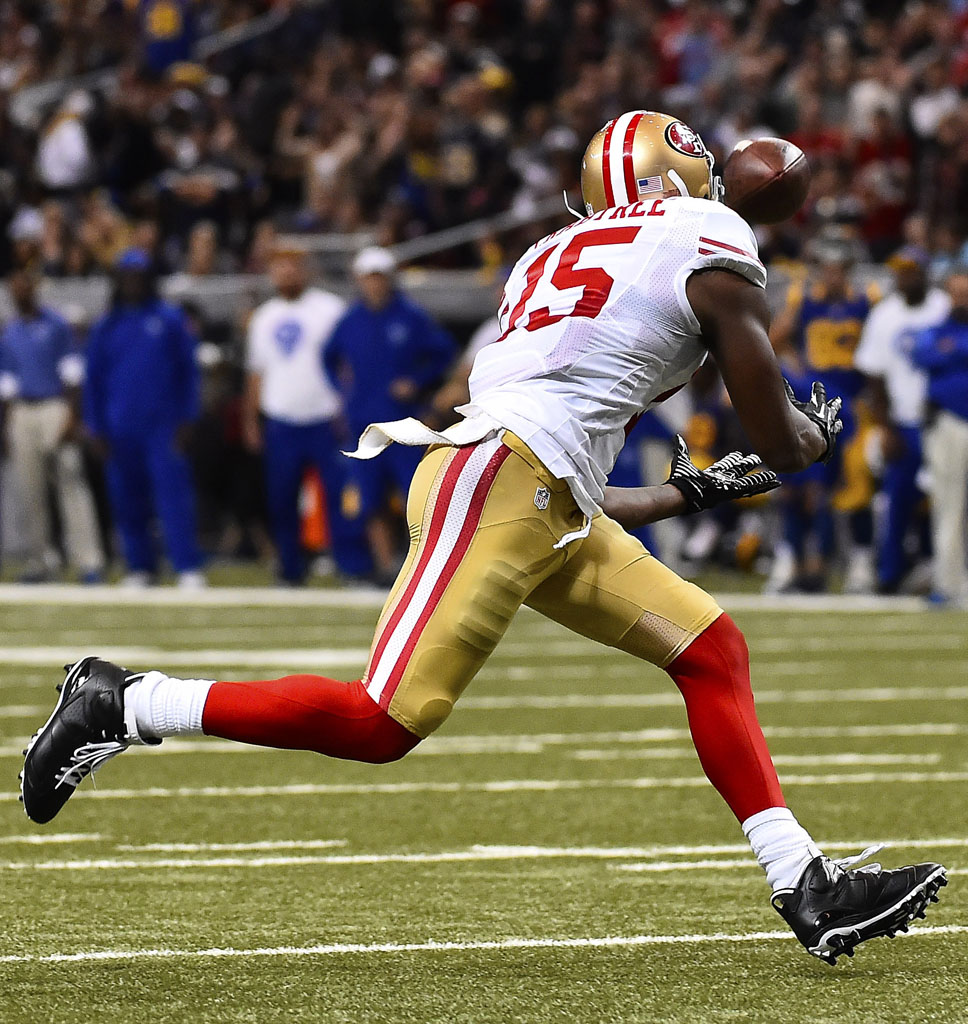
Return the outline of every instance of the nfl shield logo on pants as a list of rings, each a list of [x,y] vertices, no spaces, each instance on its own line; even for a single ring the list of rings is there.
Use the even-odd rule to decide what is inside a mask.
[[[545,510],[549,504],[551,495],[549,489],[544,487],[538,487],[535,494],[534,501],[535,506],[540,510]]]

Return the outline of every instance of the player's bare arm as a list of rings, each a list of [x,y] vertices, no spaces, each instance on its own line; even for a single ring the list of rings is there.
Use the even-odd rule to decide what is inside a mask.
[[[732,271],[715,269],[694,273],[687,282],[686,295],[702,327],[702,339],[715,360],[741,423],[753,447],[771,468],[780,472],[797,472],[824,457],[830,444],[821,429],[806,415],[793,406],[788,399],[783,380],[769,337],[770,313],[763,290]]]
[[[681,435],[677,435],[669,479],[663,485],[632,488],[606,487],[602,505],[604,512],[626,529],[631,530],[672,517],[706,510],[727,501],[747,498],[767,492],[779,486],[779,481],[775,473],[764,468],[758,456],[733,452],[701,471],[691,460],[686,442]]]

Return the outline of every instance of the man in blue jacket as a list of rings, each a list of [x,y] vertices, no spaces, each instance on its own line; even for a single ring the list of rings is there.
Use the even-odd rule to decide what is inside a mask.
[[[199,412],[199,376],[195,356],[196,340],[182,311],[155,295],[150,255],[141,249],[128,249],[118,260],[114,295],[110,310],[94,324],[90,333],[84,403],[86,424],[106,459],[107,481],[112,508],[129,573],[127,582],[135,587],[148,584],[156,571],[156,553],[149,530],[153,514],[161,523],[166,552],[182,587],[204,586],[196,535],[194,497],[190,466],[185,451],[191,426]]]
[[[457,352],[453,339],[422,309],[400,292],[394,283],[395,262],[388,250],[372,247],[362,251],[352,265],[361,298],[351,306],[335,329],[322,357],[327,373],[343,394],[345,414],[352,436],[357,437],[369,423],[420,415],[432,388],[444,378]],[[396,492],[405,496],[423,451],[398,444],[392,448],[391,458],[354,463],[351,471],[367,530],[378,577],[392,580],[398,569],[393,533],[381,514],[389,497]]]
[[[920,333],[912,350],[912,360],[928,374],[929,424],[925,441],[925,450],[930,477],[934,547],[934,588],[930,599],[936,603],[968,600],[968,570],[966,566],[965,532],[968,507],[968,268],[954,270],[946,283],[951,301],[951,309],[946,319],[939,324]]]

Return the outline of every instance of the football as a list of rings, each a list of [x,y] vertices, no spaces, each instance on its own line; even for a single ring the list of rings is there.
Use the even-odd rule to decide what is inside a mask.
[[[723,174],[726,203],[750,223],[773,224],[786,220],[795,215],[805,200],[809,189],[811,174],[805,154],[794,144],[779,138],[762,138],[755,140],[744,140],[736,145],[726,162]]]

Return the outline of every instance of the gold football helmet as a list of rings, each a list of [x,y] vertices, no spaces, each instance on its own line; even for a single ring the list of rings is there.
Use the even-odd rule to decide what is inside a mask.
[[[625,206],[666,191],[718,201],[722,196],[722,181],[713,174],[714,160],[698,133],[683,122],[669,115],[652,111],[630,111],[609,122],[595,134],[585,151],[581,167],[581,189],[587,215],[607,208]]]

